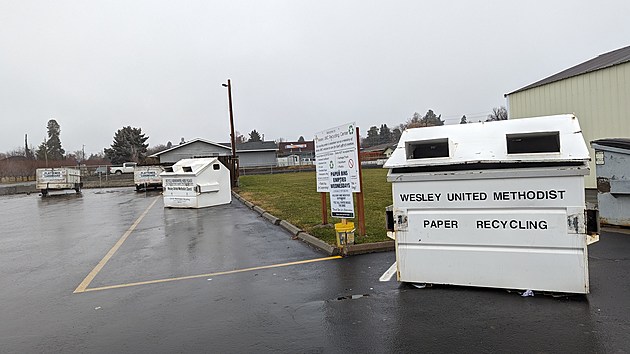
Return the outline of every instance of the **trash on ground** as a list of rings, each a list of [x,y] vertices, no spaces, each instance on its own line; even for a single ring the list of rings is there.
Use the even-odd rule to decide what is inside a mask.
[[[530,289],[527,290],[520,295],[523,297],[532,297],[534,296],[534,292]]]

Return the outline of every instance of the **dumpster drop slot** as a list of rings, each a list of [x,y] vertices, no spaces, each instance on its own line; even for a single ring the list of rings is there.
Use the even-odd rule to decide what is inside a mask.
[[[215,183],[199,184],[197,186],[197,192],[199,193],[218,192],[220,188],[220,187],[219,183],[213,182]]]
[[[421,141],[407,142],[406,147],[407,155],[407,159],[435,158],[449,157],[449,152],[448,137],[443,139],[436,139]]]
[[[556,132],[541,132],[518,134],[506,134],[507,146],[507,150],[508,154],[540,153],[560,153],[560,145],[559,132],[555,131]]]

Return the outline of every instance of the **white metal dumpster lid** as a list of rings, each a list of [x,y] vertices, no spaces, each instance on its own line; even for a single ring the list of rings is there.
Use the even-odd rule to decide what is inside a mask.
[[[383,168],[396,168],[435,165],[447,165],[492,162],[491,163],[540,162],[585,161],[590,159],[588,149],[583,137],[577,118],[573,114],[560,115],[487,122],[449,125],[408,129],[404,131],[394,152],[384,165]],[[507,154],[506,134],[550,133],[558,132],[560,143],[560,151],[551,153]],[[449,157],[423,158],[407,158],[406,144],[425,141],[433,141],[448,139]]]
[[[160,176],[164,177],[168,176],[185,175],[199,176],[205,169],[214,164],[217,163],[223,166],[221,162],[216,158],[192,158],[188,159],[184,159],[180,160],[172,166],[172,172],[168,171],[160,173]]]

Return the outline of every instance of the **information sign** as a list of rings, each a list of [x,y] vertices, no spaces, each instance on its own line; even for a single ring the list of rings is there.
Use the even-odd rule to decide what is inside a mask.
[[[353,197],[350,180],[350,170],[331,170],[329,173],[329,188],[331,208],[331,214],[333,217],[344,218],[354,218],[354,208]]]
[[[355,130],[356,124],[352,122],[319,132],[315,136],[315,151],[317,182],[317,192],[330,192],[330,172],[334,170],[347,170],[352,192],[360,193],[358,153]]]

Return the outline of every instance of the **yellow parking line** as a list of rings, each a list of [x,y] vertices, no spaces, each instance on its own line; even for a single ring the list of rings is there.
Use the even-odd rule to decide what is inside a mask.
[[[103,258],[85,278],[78,286],[73,293],[80,293],[85,292],[87,288],[96,276],[122,245],[125,241],[151,209],[160,197],[156,197],[153,201],[147,208],[129,228]]]
[[[254,267],[234,270],[203,274],[162,279],[123,284],[91,288],[84,288],[80,291],[75,291],[75,293],[80,292],[88,292],[106,290],[145,285],[169,282],[199,278],[240,273],[266,269],[283,267],[310,263],[338,259],[343,257],[340,256],[333,256],[331,257],[319,258],[278,264]]]

